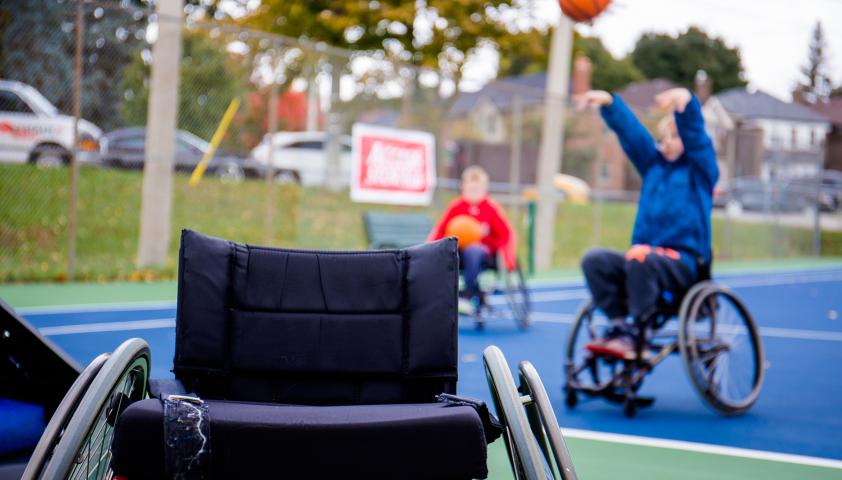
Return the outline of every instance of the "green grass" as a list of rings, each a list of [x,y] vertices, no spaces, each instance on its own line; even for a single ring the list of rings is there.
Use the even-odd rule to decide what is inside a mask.
[[[172,279],[175,274],[179,232],[183,227],[244,242],[301,248],[364,249],[366,244],[361,214],[368,210],[425,212],[435,217],[453,196],[452,192],[440,193],[435,206],[423,208],[357,204],[350,201],[347,191],[335,193],[292,186],[274,187],[272,232],[265,232],[266,186],[262,180],[250,180],[233,186],[208,177],[197,188],[188,187],[186,175],[177,174],[174,182],[173,211],[169,261],[166,266],[152,270],[138,271],[134,261],[137,251],[142,176],[141,172],[88,168],[80,169],[76,270],[73,280],[66,275],[69,171],[65,169],[40,169],[27,165],[2,165],[0,173],[0,282],[61,281],[71,280],[94,281]],[[608,203],[603,206],[561,204],[556,223],[556,247],[552,263],[555,268],[575,267],[584,252],[594,244],[622,250],[627,247],[634,218],[635,205]],[[715,250],[718,258],[758,259],[802,256],[810,254],[812,237],[810,230],[732,223],[727,230],[719,219],[714,221]],[[825,233],[822,239],[824,255],[842,255],[842,233]],[[510,213],[519,232],[521,256],[526,259],[525,209]]]

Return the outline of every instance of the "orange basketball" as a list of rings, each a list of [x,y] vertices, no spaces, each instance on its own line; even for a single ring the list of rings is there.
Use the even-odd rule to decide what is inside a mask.
[[[472,216],[463,214],[456,216],[449,221],[445,230],[445,236],[455,236],[458,240],[458,245],[460,249],[476,243],[480,241],[482,237],[482,229],[479,221]]]
[[[563,13],[572,20],[576,22],[583,22],[590,21],[604,11],[610,3],[611,0],[558,0]]]

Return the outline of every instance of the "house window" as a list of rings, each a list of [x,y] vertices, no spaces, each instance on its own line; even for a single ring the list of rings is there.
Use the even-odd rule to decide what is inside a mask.
[[[811,147],[815,147],[816,145],[816,130],[813,128],[811,128],[810,131],[810,145]]]
[[[497,135],[500,129],[499,121],[501,120],[499,118],[494,112],[488,111],[485,116],[486,128],[486,132],[488,135],[493,137]]]
[[[795,151],[798,147],[798,137],[797,130],[794,126],[791,131],[791,138],[790,149]]]

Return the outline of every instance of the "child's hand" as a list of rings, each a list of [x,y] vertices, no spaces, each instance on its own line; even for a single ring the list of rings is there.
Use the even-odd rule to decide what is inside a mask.
[[[611,94],[605,91],[599,90],[592,90],[580,95],[574,96],[573,99],[576,111],[582,111],[587,108],[596,108],[611,105],[613,102],[613,98]]]
[[[683,113],[685,108],[692,98],[690,91],[685,88],[675,88],[673,89],[667,90],[655,96],[654,99],[657,106],[662,110],[668,113],[678,112]]]

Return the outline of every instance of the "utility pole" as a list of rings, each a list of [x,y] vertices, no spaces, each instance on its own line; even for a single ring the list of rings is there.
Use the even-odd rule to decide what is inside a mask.
[[[547,81],[545,89],[545,113],[540,147],[537,177],[538,181],[538,195],[536,221],[535,256],[537,270],[545,270],[550,268],[554,244],[554,235],[557,206],[557,197],[554,186],[554,176],[560,172],[563,151],[565,108],[567,103],[572,43],[572,21],[562,14],[559,24],[555,28],[552,35]]]
[[[153,48],[153,60],[151,68],[150,91],[146,132],[139,247],[137,261],[139,267],[161,266],[166,263],[170,240],[173,173],[179,82],[179,63],[180,59],[183,0],[156,1],[156,10],[158,21],[158,35]]]

